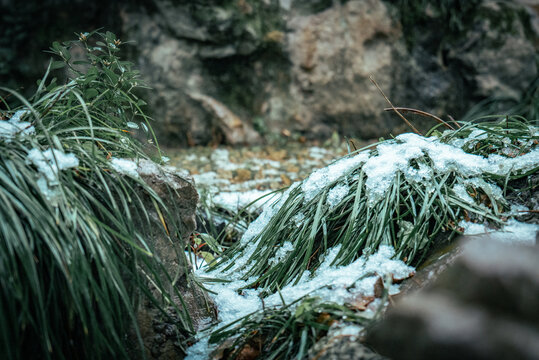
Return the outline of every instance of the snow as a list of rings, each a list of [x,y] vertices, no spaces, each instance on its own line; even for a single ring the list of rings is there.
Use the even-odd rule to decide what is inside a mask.
[[[314,198],[326,187],[340,178],[347,173],[353,170],[368,159],[370,152],[366,151],[353,156],[344,158],[337,161],[324,168],[314,171],[301,185],[304,196],[305,202],[309,202]]]
[[[457,146],[441,143],[437,137],[426,138],[415,134],[408,133],[397,136],[395,141],[381,144],[377,148],[378,154],[369,158],[362,167],[367,176],[366,187],[369,203],[373,204],[382,198],[389,189],[398,171],[404,173],[407,179],[418,181],[428,181],[432,176],[432,171],[424,165],[419,164],[419,169],[410,166],[410,161],[428,155],[432,162],[432,167],[437,174],[444,174],[454,172],[464,178],[476,178],[486,173],[502,176],[506,176],[510,173],[525,172],[539,166],[539,149],[535,149],[529,153],[513,158],[492,154],[487,157],[467,153]],[[485,190],[490,190],[494,196],[498,196],[500,192],[482,180],[481,187]]]
[[[279,197],[265,203],[263,212],[248,228],[240,241],[243,251],[223,264],[214,272],[208,273],[206,267],[196,271],[198,275],[223,279],[227,282],[206,283],[207,288],[214,292],[213,297],[218,309],[220,323],[218,327],[266,307],[290,304],[306,295],[319,297],[324,301],[342,304],[359,298],[374,296],[376,282],[389,276],[402,279],[413,275],[414,268],[395,258],[395,249],[391,246],[382,244],[374,254],[365,254],[348,265],[338,266],[333,263],[341,249],[341,245],[328,249],[319,267],[312,271],[305,271],[298,282],[286,284],[278,293],[270,294],[261,300],[262,289],[242,289],[257,279],[240,280],[246,276],[246,266],[254,252],[263,247],[258,236],[286,202],[290,193],[301,187],[305,205],[328,188],[326,204],[331,209],[337,206],[350,192],[348,181],[357,179],[358,173],[353,171],[361,167],[366,176],[366,195],[370,204],[384,197],[398,172],[402,173],[407,181],[424,184],[428,188],[434,177],[452,172],[457,175],[457,181],[453,188],[454,194],[466,203],[477,203],[466,190],[472,188],[480,188],[489,196],[495,199],[503,199],[502,190],[494,184],[486,182],[481,176],[486,173],[502,176],[517,172],[525,172],[539,166],[539,149],[514,158],[493,154],[487,157],[466,153],[460,147],[483,138],[487,135],[478,129],[465,141],[454,140],[449,144],[442,143],[436,137],[426,138],[413,134],[401,134],[393,141],[380,144],[375,152],[365,151],[339,160],[314,172],[301,183],[295,183]],[[535,244],[539,225],[521,223],[515,220],[509,220],[498,232],[479,224],[460,222],[466,234],[486,234],[499,241]],[[294,239],[283,239],[283,243],[268,261],[271,266],[280,263],[294,251]],[[210,350],[206,337],[188,350],[188,359],[206,359]],[[362,327],[344,325],[334,330],[344,336],[358,336]],[[240,202],[238,194],[226,194],[223,202],[229,205]],[[212,161],[224,161],[229,158],[227,153],[219,152],[212,155]],[[304,222],[304,213],[298,212],[292,220],[298,227]],[[388,290],[389,294],[399,293],[399,286],[393,283]],[[382,303],[378,300],[368,305],[367,314]],[[411,165],[413,159],[422,160]],[[231,268],[223,271],[229,264]]]
[[[335,186],[330,190],[329,190],[326,201],[330,208],[331,209],[335,208],[349,193],[350,189],[349,188],[346,184],[339,184]]]
[[[112,169],[121,174],[127,175],[136,178],[140,177],[137,171],[138,166],[136,162],[130,159],[116,158],[112,157],[109,162]]]
[[[262,199],[258,200],[260,198],[270,193],[272,190],[251,190],[244,192],[221,192],[213,196],[212,201],[214,204],[221,207],[232,211],[236,211],[242,208],[255,201],[257,202],[252,205],[260,206],[269,201],[274,197],[268,196]]]
[[[52,200],[57,196],[57,191],[53,188],[59,184],[58,174],[62,170],[79,166],[79,160],[73,153],[65,154],[63,151],[55,149],[49,149],[44,151],[34,148],[27,154],[26,162],[35,166],[37,169],[40,176],[37,181],[37,184],[41,192],[47,199]]]
[[[20,110],[15,112],[8,121],[0,121],[0,138],[2,138],[7,142],[9,142],[19,134],[26,136],[31,135],[35,133],[35,129],[30,122],[21,121],[22,117],[29,111],[24,110]]]
[[[470,236],[481,235],[488,235],[489,239],[506,243],[510,243],[528,245],[535,245],[537,240],[537,236],[539,232],[539,225],[536,224],[524,223],[510,218],[507,223],[498,230],[492,229],[483,224],[461,221],[458,225],[464,229],[463,233]]]
[[[55,149],[49,149],[42,152],[41,150],[34,148],[27,154],[27,163],[35,165],[40,173],[44,175],[49,184],[58,183],[58,174],[60,170],[76,167],[79,165],[79,161],[74,154],[65,154],[63,151]]]

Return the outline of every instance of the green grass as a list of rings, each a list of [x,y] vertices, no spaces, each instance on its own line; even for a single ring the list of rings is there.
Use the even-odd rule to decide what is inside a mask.
[[[48,359],[90,358],[95,359],[128,358],[126,336],[131,330],[137,334],[136,309],[141,299],[147,298],[157,307],[173,306],[179,318],[178,329],[186,335],[193,330],[186,308],[173,304],[172,296],[182,296],[170,285],[171,280],[161,262],[152,253],[148,240],[151,219],[144,205],[149,198],[161,209],[167,221],[169,241],[181,239],[179,225],[156,193],[139,178],[119,174],[110,167],[109,158],[147,158],[142,145],[130,135],[128,123],[135,123],[152,130],[141,108],[144,103],[132,93],[140,84],[137,72],[115,55],[122,43],[111,33],[81,34],[81,42],[55,43],[51,50],[61,61],[52,62],[35,95],[28,100],[8,89],[0,89],[22,105],[10,109],[4,95],[2,99],[4,118],[12,117],[15,110],[25,110],[23,121],[28,121],[36,128],[33,136],[18,136],[10,140],[0,138],[0,276],[0,346],[5,359],[43,358]],[[79,160],[79,166],[59,171],[57,183],[48,185],[52,193],[47,196],[41,189],[39,171],[26,160],[30,149],[54,149],[75,155]],[[69,57],[69,46],[81,46],[87,51],[88,59],[85,72],[74,69]],[[75,76],[63,86],[48,78],[49,70],[68,65]],[[138,346],[142,349],[141,338],[138,334]]]
[[[440,173],[434,172],[432,179],[421,182],[410,181],[398,170],[388,191],[374,203],[369,204],[366,194],[366,175],[361,164],[326,186],[314,198],[306,200],[301,186],[293,188],[283,205],[259,234],[247,243],[241,243],[227,251],[215,267],[225,272],[234,265],[234,261],[228,261],[242,256],[247,246],[255,242],[257,246],[242,269],[243,279],[256,278],[246,287],[264,289],[264,294],[271,294],[290,283],[297,283],[305,270],[316,270],[328,248],[341,244],[341,250],[334,261],[334,265],[348,265],[362,255],[374,253],[382,243],[391,244],[396,250],[396,256],[410,264],[417,265],[423,260],[437,237],[450,238],[459,230],[457,224],[461,219],[486,220],[496,224],[502,224],[501,213],[509,206],[504,199],[490,192],[490,185],[496,185],[504,189],[507,182],[530,174],[513,172],[502,178],[493,174],[482,174],[483,183],[479,185],[465,185],[467,191],[474,199],[474,203],[465,203],[453,190],[454,185],[467,183],[454,171]],[[463,142],[462,148],[467,153],[485,156],[511,147],[512,152],[509,156],[516,157],[528,152],[537,146],[537,128],[520,118],[514,116],[494,122],[490,119],[481,119],[473,123],[463,123],[460,129],[447,131],[442,134],[435,128],[430,132],[437,135],[442,143],[465,138],[474,130],[485,130],[486,137],[477,141]],[[325,205],[329,190],[337,184],[347,184],[351,190],[334,208]],[[268,261],[285,241],[294,242],[294,252],[273,266],[269,266]],[[432,160],[426,154],[410,162],[412,167],[432,167]],[[301,212],[304,216],[303,221],[298,225],[295,217]],[[377,155],[377,149],[372,149],[371,156]],[[382,143],[394,142],[387,140]]]
[[[215,331],[211,334],[209,342],[215,344],[222,344],[220,349],[227,352],[227,358],[231,359],[244,358],[256,355],[265,359],[302,359],[306,357],[309,349],[319,340],[327,334],[330,327],[337,324],[356,325],[365,326],[371,321],[351,306],[322,301],[315,297],[305,297],[293,303],[279,307],[265,309],[246,316]],[[232,339],[228,344],[226,339]]]
[[[320,264],[327,249],[341,245],[341,249],[332,265],[346,265],[358,259],[361,255],[374,253],[382,243],[391,244],[396,250],[396,256],[409,263],[419,266],[435,242],[449,240],[460,231],[457,223],[463,219],[489,223],[493,226],[501,226],[506,219],[503,213],[509,206],[504,197],[514,190],[508,184],[537,172],[537,166],[527,171],[509,171],[506,176],[484,173],[480,175],[482,182],[466,185],[466,191],[473,200],[472,204],[464,201],[452,190],[456,184],[467,184],[458,172],[435,173],[431,180],[423,182],[409,182],[403,173],[397,172],[388,192],[373,204],[368,203],[365,183],[367,179],[362,163],[322,188],[315,197],[307,201],[301,186],[292,188],[286,200],[259,234],[246,242],[240,242],[223,254],[212,269],[222,277],[237,262],[246,264],[233,272],[245,275],[241,279],[251,281],[246,287],[261,290],[261,297],[277,293],[287,285],[297,283],[306,270],[315,271]],[[210,344],[219,344],[216,353],[222,353],[231,359],[260,356],[266,359],[304,358],[311,347],[325,335],[333,324],[366,326],[378,317],[385,306],[390,278],[386,278],[380,307],[375,315],[363,313],[363,308],[346,303],[338,304],[307,296],[290,303],[257,311],[216,329],[208,328]],[[458,129],[439,132],[441,124],[433,128],[427,135],[438,137],[441,143],[454,143],[468,153],[482,156],[499,155],[509,158],[517,158],[536,149],[539,142],[538,127],[518,116],[493,116],[479,119],[473,122],[461,122]],[[347,183],[351,190],[334,208],[325,205],[328,191],[336,185]],[[295,250],[276,264],[269,261],[285,241],[292,241]],[[432,159],[425,154],[411,162],[409,166],[416,167],[421,164],[432,168]],[[498,186],[504,192],[501,197],[492,191],[492,186]],[[303,221],[298,227],[297,216],[301,212],[304,216]],[[254,244],[257,248],[246,256],[246,249]],[[472,133],[477,134],[482,131],[481,137],[469,138]],[[382,144],[393,144],[396,140],[384,140]],[[377,149],[371,149],[371,156],[377,155]]]

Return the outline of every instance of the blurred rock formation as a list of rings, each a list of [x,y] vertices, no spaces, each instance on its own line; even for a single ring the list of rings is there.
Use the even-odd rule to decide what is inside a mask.
[[[5,36],[0,37],[0,82],[11,80],[11,87],[26,79],[31,85],[44,70],[46,56],[40,57],[36,49],[40,43],[44,50],[52,40],[73,39],[72,30],[85,31],[101,26],[135,42],[131,55],[152,90],[145,94],[161,140],[168,146],[190,145],[259,143],[265,137],[277,136],[283,129],[308,138],[327,138],[335,131],[347,136],[369,139],[410,130],[394,114],[382,110],[389,106],[368,77],[373,77],[395,105],[420,109],[448,119],[447,115],[460,119],[477,103],[497,99],[489,112],[526,111],[521,101],[536,101],[538,84],[537,51],[539,47],[537,1],[471,0],[403,1],[375,0],[148,0],[88,3],[80,1],[55,0],[25,2],[25,11],[18,11],[13,0],[2,0],[0,9]],[[431,119],[414,117],[413,124],[423,129],[434,125]],[[38,27],[33,19],[43,17]]]

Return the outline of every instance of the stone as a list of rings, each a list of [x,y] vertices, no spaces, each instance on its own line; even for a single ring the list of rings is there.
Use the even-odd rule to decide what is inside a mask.
[[[172,284],[163,271],[161,275],[163,284],[170,283],[168,290],[176,307],[182,309],[185,304],[185,309],[189,314],[195,330],[210,319],[215,317],[213,303],[204,290],[193,281],[189,274],[192,270],[192,266],[184,255],[184,249],[189,237],[196,228],[195,212],[199,197],[191,178],[184,175],[179,175],[178,171],[171,167],[162,167],[150,160],[142,159],[138,163],[137,172],[141,178],[162,199],[162,204],[152,201],[148,196],[142,196],[144,207],[149,217],[149,222],[142,216],[134,219],[134,223],[144,227],[144,233],[148,234],[146,241],[153,254],[161,263],[164,269],[172,279]],[[182,350],[173,344],[179,340],[175,329],[179,320],[172,306],[165,306],[168,317],[164,316],[160,310],[148,300],[144,300],[136,314],[140,332],[148,357],[154,359],[170,359],[181,358],[183,354]],[[138,358],[139,354],[135,333],[131,335],[131,342],[135,344],[132,353],[133,358]],[[175,229],[168,219],[174,219],[180,228]],[[161,294],[155,293],[157,299]]]
[[[405,296],[388,312],[383,320],[372,327],[367,333],[367,342],[381,353],[395,359],[453,359],[457,358],[478,359],[539,359],[539,317],[536,310],[539,306],[539,246],[511,245],[489,239],[470,240],[463,245],[461,256],[435,281],[420,291]]]

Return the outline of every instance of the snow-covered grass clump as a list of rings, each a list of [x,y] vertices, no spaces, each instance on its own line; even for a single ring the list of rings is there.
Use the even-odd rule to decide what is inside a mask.
[[[260,348],[292,357],[303,353],[306,340],[293,338],[294,321],[308,323],[297,311],[314,312],[326,306],[339,308],[342,314],[352,309],[357,317],[353,324],[365,322],[383,301],[378,299],[381,286],[385,294],[396,293],[398,289],[394,282],[412,275],[414,269],[406,264],[419,264],[439,234],[446,233],[442,238],[449,239],[453,233],[465,231],[463,220],[496,227],[502,227],[511,205],[505,199],[507,184],[537,171],[539,165],[537,128],[517,119],[506,120],[502,123],[484,122],[465,124],[460,129],[429,137],[405,134],[381,143],[375,148],[356,152],[314,173],[303,182],[293,184],[276,200],[267,203],[261,215],[252,223],[236,246],[228,251],[214,267],[199,270],[199,276],[223,279],[222,283],[207,283],[208,288],[213,291],[221,322],[209,341],[210,346],[230,336],[236,339],[231,349],[237,354],[248,344],[260,342]],[[505,226],[504,231],[522,233],[523,229],[511,220]],[[291,352],[272,346],[281,337],[285,337]],[[274,329],[266,320],[270,317],[283,320],[282,329]],[[343,317],[330,315],[331,320],[343,321]],[[318,304],[307,311],[305,304]],[[330,329],[318,321],[318,327]],[[273,339],[264,343],[265,335]],[[251,333],[256,327],[260,332]],[[537,231],[536,227],[525,231]]]

